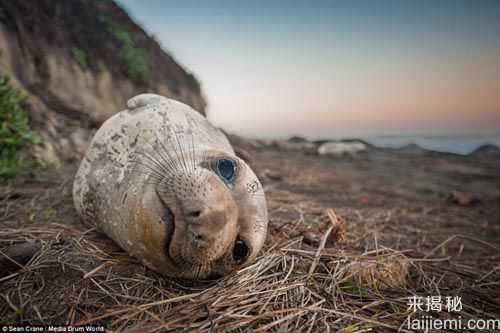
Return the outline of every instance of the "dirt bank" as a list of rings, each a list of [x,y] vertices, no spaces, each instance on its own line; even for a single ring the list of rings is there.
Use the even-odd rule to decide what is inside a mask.
[[[0,2],[0,76],[9,76],[13,84],[28,96],[27,107],[32,125],[41,137],[42,143],[34,149],[38,158],[49,162],[62,162],[80,159],[94,131],[102,122],[113,114],[125,108],[125,101],[139,93],[154,92],[171,97],[190,105],[199,112],[204,113],[206,103],[199,83],[193,74],[184,69],[172,56],[162,49],[158,42],[131,19],[125,11],[112,1],[90,0],[77,0],[73,1],[53,0],[28,1],[24,0],[7,0]]]

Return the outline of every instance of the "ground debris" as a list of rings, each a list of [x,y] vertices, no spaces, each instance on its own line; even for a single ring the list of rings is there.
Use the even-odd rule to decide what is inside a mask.
[[[448,195],[447,200],[448,202],[454,204],[462,206],[470,206],[474,204],[476,204],[480,202],[479,198],[478,198],[473,195],[474,194],[457,191],[453,191]]]
[[[333,229],[328,238],[327,243],[333,244],[336,243],[341,244],[346,242],[347,238],[346,233],[347,233],[345,220],[341,218],[340,219],[332,208],[327,209],[327,214],[331,223]]]
[[[415,294],[433,294],[437,288],[452,290],[467,299],[473,299],[479,292],[483,295],[479,303],[477,298],[469,315],[475,318],[496,311],[494,295],[498,294],[500,270],[470,270],[445,258],[426,257],[425,253],[411,252],[409,257],[404,252],[382,247],[362,252],[350,249],[325,248],[324,243],[333,230],[331,225],[321,239],[322,246],[316,249],[304,247],[300,237],[275,244],[269,244],[255,262],[220,280],[192,282],[165,278],[148,269],[119,249],[112,242],[92,229],[66,228],[55,223],[39,227],[10,228],[1,232],[0,236],[14,241],[21,240],[44,239],[44,245],[37,255],[17,274],[0,280],[0,295],[9,302],[0,303],[0,314],[6,323],[39,325],[60,322],[76,325],[104,325],[108,330],[129,332],[194,330],[200,332],[245,330],[267,332],[296,331],[309,326],[312,331],[337,330],[354,325],[360,329],[376,328],[380,331],[396,331],[406,319],[406,297]],[[448,279],[440,279],[445,273]]]
[[[70,168],[36,179],[17,179],[0,187],[0,250],[4,251],[13,244],[35,240],[43,246],[23,267],[0,279],[0,317],[4,324],[51,324],[56,323],[104,325],[109,331],[154,332],[194,331],[203,332],[289,332],[293,331],[316,332],[406,332],[409,297],[446,296],[461,297],[467,319],[496,319],[495,314],[500,313],[500,256],[499,191],[498,162],[492,158],[481,160],[445,155],[402,156],[389,152],[370,152],[366,159],[338,159],[248,147],[257,170],[271,170],[282,179],[270,180],[266,187],[269,216],[269,230],[265,248],[254,262],[220,280],[191,282],[166,278],[146,268],[103,235],[80,224],[71,199],[71,186],[75,170]],[[466,206],[442,200],[451,189],[481,197],[479,203]],[[480,177],[464,173],[478,169],[478,162],[482,169]],[[436,318],[449,318],[450,313],[431,313]],[[22,195],[9,195],[22,191]]]

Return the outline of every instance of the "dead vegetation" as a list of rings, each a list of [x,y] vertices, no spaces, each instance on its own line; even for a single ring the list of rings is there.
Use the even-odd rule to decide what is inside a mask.
[[[0,312],[5,324],[50,324],[57,323],[74,325],[101,324],[111,331],[144,332],[171,331],[253,331],[354,332],[372,329],[376,331],[408,331],[405,325],[408,316],[413,315],[408,308],[408,297],[415,295],[449,295],[463,297],[464,311],[460,314],[465,318],[495,318],[500,311],[500,280],[499,259],[489,271],[454,262],[453,258],[435,256],[451,239],[428,253],[421,253],[411,250],[394,250],[380,245],[370,250],[361,252],[343,248],[325,248],[328,233],[324,234],[319,247],[313,248],[303,244],[300,236],[268,247],[253,264],[219,281],[209,281],[197,284],[167,279],[147,269],[115,247],[113,243],[92,229],[52,224],[19,228],[3,228],[0,232],[1,245],[36,240],[42,247],[25,266],[17,271],[0,278],[0,292],[4,301],[0,307]],[[470,239],[489,250],[499,250],[495,245]],[[448,312],[440,312],[436,316],[448,316]]]
[[[339,167],[334,172],[317,161],[313,173],[300,191],[285,162],[281,170],[272,158],[261,158],[259,165],[281,176],[266,182],[270,216],[269,234],[265,248],[255,262],[239,271],[217,281],[191,282],[166,278],[144,267],[95,230],[82,226],[72,210],[70,191],[72,172],[65,172],[54,179],[21,181],[0,187],[0,255],[6,254],[12,245],[32,241],[38,244],[30,260],[9,271],[0,271],[0,324],[69,324],[73,325],[100,324],[115,332],[353,332],[408,332],[407,319],[430,315],[436,318],[497,319],[500,312],[500,246],[498,240],[498,204],[487,198],[473,207],[449,206],[445,195],[440,203],[435,198],[398,196],[389,182],[366,182],[357,178],[348,178]],[[408,297],[419,296],[461,296],[463,307],[461,312],[412,312],[408,305]],[[300,169],[300,162],[295,161],[294,168]],[[304,164],[312,162],[308,157]]]

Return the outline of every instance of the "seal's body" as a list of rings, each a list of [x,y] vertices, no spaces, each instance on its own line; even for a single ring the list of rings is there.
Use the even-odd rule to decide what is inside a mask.
[[[145,265],[166,275],[195,279],[222,275],[254,258],[263,245],[267,230],[267,208],[261,184],[247,164],[236,156],[225,135],[189,106],[161,96],[150,94],[144,94],[135,97],[127,103],[128,109],[118,113],[106,121],[95,135],[78,170],[73,187],[73,196],[76,208],[83,221],[102,230],[125,250],[142,261]]]

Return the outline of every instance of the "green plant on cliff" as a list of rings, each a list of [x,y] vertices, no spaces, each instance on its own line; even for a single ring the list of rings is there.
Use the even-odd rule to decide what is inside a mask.
[[[130,34],[126,31],[116,27],[112,27],[111,32],[120,45],[120,51],[119,55],[120,61],[127,67],[127,76],[131,79],[137,82],[144,81],[147,79],[148,73],[147,69],[148,65],[147,52],[143,49],[136,46],[134,41]]]
[[[88,67],[87,58],[85,51],[81,49],[76,47],[72,47],[70,51],[73,59],[77,64],[84,68]]]
[[[5,178],[14,176],[20,172],[28,164],[19,157],[19,150],[29,144],[37,143],[39,139],[35,133],[30,129],[26,112],[22,109],[22,103],[25,98],[25,96],[11,86],[7,77],[0,77],[0,178]]]

